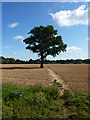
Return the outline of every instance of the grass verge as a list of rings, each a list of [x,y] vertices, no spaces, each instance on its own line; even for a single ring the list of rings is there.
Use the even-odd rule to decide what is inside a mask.
[[[80,93],[70,92],[70,93],[66,95],[60,96],[60,94],[57,87],[44,87],[36,85],[37,86],[23,87],[6,84],[3,84],[2,87],[2,117],[5,118],[10,118],[14,119],[21,118],[27,119],[26,118],[63,118],[90,118],[89,116],[90,108],[90,95],[89,95],[85,93]]]

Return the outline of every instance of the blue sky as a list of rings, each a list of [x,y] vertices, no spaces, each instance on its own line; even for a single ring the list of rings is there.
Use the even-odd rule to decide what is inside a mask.
[[[49,56],[46,58],[52,60],[61,59],[84,59],[88,58],[88,24],[87,26],[88,18],[87,14],[88,12],[88,3],[82,2],[72,2],[74,3],[66,2],[57,2],[59,3],[53,2],[14,2],[3,2],[2,5],[2,55],[5,57],[12,57],[16,59],[28,60],[31,59],[38,59],[38,55],[36,54],[34,54],[28,50],[25,49],[26,45],[23,43],[22,42],[23,39],[28,37],[28,32],[35,27],[42,25],[44,26],[49,25],[53,25],[54,27],[54,29],[58,30],[58,35],[61,35],[63,39],[64,43],[68,44],[67,45],[67,52],[65,53],[59,53],[61,54],[55,57]]]

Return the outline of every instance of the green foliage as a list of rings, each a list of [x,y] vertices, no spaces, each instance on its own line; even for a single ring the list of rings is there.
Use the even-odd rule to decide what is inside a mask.
[[[66,100],[66,104],[69,109],[75,113],[73,113],[69,116],[73,118],[73,117],[80,118],[78,117],[83,118],[88,118],[90,113],[90,102],[89,98],[90,100],[90,95],[89,95],[85,93],[79,93],[71,92],[67,98]]]
[[[25,62],[25,61],[17,59],[16,59],[15,63],[18,64],[24,64]]]
[[[43,61],[47,56],[48,55],[52,55],[54,57],[60,53],[61,52],[65,52],[66,50],[67,45],[63,43],[62,38],[61,36],[56,36],[57,34],[57,30],[54,30],[54,27],[51,25],[47,25],[46,27],[42,26],[38,27],[36,27],[29,32],[28,34],[32,35],[24,40],[22,41],[24,42],[26,42],[24,43],[29,45],[25,48],[28,49],[35,53],[38,53],[38,56],[41,56],[41,67],[43,67]]]
[[[64,88],[62,87],[63,85],[58,82],[57,82],[55,79],[52,83],[53,86],[59,88],[61,90]]]
[[[86,59],[84,60],[79,59],[73,60],[74,59],[67,60],[69,59],[65,60],[44,60],[43,63],[46,64],[90,64],[90,59]],[[13,58],[8,58],[9,60],[7,63],[7,58],[1,57],[0,57],[0,63],[5,64],[9,63],[10,64],[16,64],[14,63],[19,64],[40,64],[40,59],[32,60],[31,58],[29,61],[25,61],[17,59],[16,60]]]
[[[9,58],[9,62],[10,64],[14,64],[15,63],[15,59],[13,58]]]
[[[2,112],[3,118],[10,118],[14,119],[19,118],[39,118],[37,119],[44,118],[63,118],[67,116],[67,118],[72,119],[81,118],[85,118],[89,119],[90,107],[90,95],[89,95],[85,93],[78,93],[70,92],[67,96],[59,96],[59,92],[57,88],[58,87],[44,87],[36,85],[37,86],[33,86],[22,88],[24,87],[10,85],[6,84],[3,84],[2,87]],[[54,81],[54,85],[55,84],[58,82]],[[66,114],[65,112],[66,110]]]
[[[25,39],[24,42],[27,44],[29,44],[28,47],[25,48],[28,49],[34,52],[35,52],[39,53],[37,54],[41,56],[41,52],[43,53],[43,57],[46,57],[47,55],[51,55],[55,56],[59,52],[63,51],[64,53],[66,46],[67,45],[63,43],[62,38],[63,37],[59,36],[55,37],[56,34],[57,36],[57,30],[54,30],[53,26],[48,25],[47,27],[42,26],[38,27],[36,27],[29,32],[29,34],[32,34],[30,37]]]
[[[58,116],[60,115],[56,112],[61,110],[61,106],[59,104],[59,93],[57,89],[55,88],[46,88],[39,86],[32,86],[28,88],[25,88],[9,85],[4,84],[3,87],[2,92],[3,96],[2,101],[3,99],[3,118],[14,118],[12,117],[19,118],[47,118],[48,116],[48,115],[53,118],[53,117]]]
[[[4,58],[2,55],[0,58],[0,63],[5,64],[14,64],[15,63],[15,59],[13,58]]]

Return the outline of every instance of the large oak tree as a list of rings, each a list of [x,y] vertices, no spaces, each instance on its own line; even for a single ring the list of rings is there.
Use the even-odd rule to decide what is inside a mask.
[[[46,26],[34,27],[35,28],[31,30],[28,34],[30,34],[30,37],[27,38],[22,41],[26,43],[24,44],[28,44],[29,45],[25,48],[30,50],[34,53],[38,53],[38,56],[41,57],[41,66],[39,67],[43,68],[43,63],[44,59],[48,56],[46,55],[52,55],[54,57],[60,53],[61,51],[63,52],[67,51],[66,50],[67,45],[63,43],[62,38],[61,36],[57,36],[57,30],[54,30],[54,28],[52,25],[48,25],[45,27]]]

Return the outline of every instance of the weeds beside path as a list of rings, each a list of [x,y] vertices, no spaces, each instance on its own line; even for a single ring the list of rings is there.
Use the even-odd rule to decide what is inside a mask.
[[[90,117],[89,115],[90,111],[90,94],[88,97],[88,94],[84,93],[80,93],[70,92],[69,94],[60,96],[58,89],[53,87],[54,86],[50,87],[35,86],[25,87],[15,86],[7,84],[3,84],[2,89],[2,117],[8,119],[13,118],[11,119],[23,118],[26,120],[26,118],[34,118],[32,119],[40,118],[44,119],[45,118],[55,118],[53,119],[62,118],[69,118],[74,119],[81,118],[85,118],[89,119]]]
[[[49,68],[47,68],[50,76],[51,78],[52,83],[53,82],[57,81],[56,82],[61,84],[62,85],[62,89],[60,89],[60,95],[63,95],[65,90],[68,90],[66,91],[70,90],[68,86],[61,77],[57,75],[54,71]],[[50,85],[52,85],[51,83]]]

